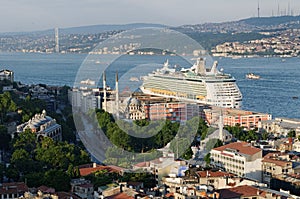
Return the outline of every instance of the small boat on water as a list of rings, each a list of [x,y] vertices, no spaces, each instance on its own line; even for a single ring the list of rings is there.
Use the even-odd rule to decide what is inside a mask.
[[[138,82],[140,80],[136,77],[132,77],[131,76],[130,81],[134,81]]]
[[[253,73],[248,73],[247,75],[246,73],[246,78],[249,79],[260,79],[260,76]]]
[[[293,96],[292,99],[298,99],[298,96]]]

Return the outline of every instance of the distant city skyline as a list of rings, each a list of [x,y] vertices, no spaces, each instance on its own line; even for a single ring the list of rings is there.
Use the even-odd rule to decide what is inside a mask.
[[[198,24],[214,22],[220,22],[237,20],[245,18],[258,16],[258,3],[259,5],[259,13],[261,17],[267,16],[290,15],[300,15],[300,0],[261,0],[257,1],[249,0],[180,0],[165,0],[161,1],[157,0],[78,0],[55,0],[49,1],[27,0],[3,0],[0,7],[1,27],[0,32],[13,32],[43,30],[50,29],[56,27],[61,28],[103,24],[117,24],[140,23],[158,23],[173,26],[177,26],[187,24]]]

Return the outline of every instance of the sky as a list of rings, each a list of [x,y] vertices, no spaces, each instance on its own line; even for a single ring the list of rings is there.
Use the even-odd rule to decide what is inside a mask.
[[[173,26],[177,26],[185,24],[198,24],[212,22],[220,22],[236,20],[257,16],[258,2],[260,6],[260,16],[266,16],[277,15],[279,6],[280,14],[287,12],[289,7],[295,16],[300,14],[300,0],[0,0],[0,32],[12,32],[42,30],[50,29],[56,27],[62,28],[101,24],[124,24],[141,22],[146,23],[158,23]]]

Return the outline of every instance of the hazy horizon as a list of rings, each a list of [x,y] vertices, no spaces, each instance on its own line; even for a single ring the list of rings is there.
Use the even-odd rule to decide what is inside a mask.
[[[259,2],[260,12],[260,16],[276,16],[286,14],[300,15],[300,1],[296,0],[262,0],[258,1],[242,0],[231,0],[227,1],[221,0],[212,0],[208,1],[200,0],[166,0],[162,1],[154,0],[149,1],[143,0],[81,0],[55,0],[49,1],[27,0],[13,0],[15,1],[4,0],[0,8],[0,17],[8,20],[1,20],[0,24],[1,26],[0,32],[23,32],[45,30],[51,29],[55,27],[64,28],[94,25],[110,25],[140,23],[148,23],[161,24],[171,26],[177,26],[189,24],[218,23],[228,21],[233,21],[251,17],[255,17],[258,15],[257,8]]]

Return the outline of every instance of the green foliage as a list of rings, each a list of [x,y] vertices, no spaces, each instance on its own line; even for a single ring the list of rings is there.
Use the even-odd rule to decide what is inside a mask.
[[[32,154],[36,146],[36,136],[35,134],[30,131],[32,130],[26,129],[24,132],[19,134],[17,138],[13,144],[14,149],[22,149],[26,150],[29,154]]]
[[[257,130],[257,129],[246,131],[244,131],[242,127],[238,126],[232,126],[234,127],[228,126],[226,126],[225,129],[229,131],[233,136],[239,140],[246,141],[253,141],[258,140],[258,136],[256,132]]]
[[[268,132],[264,131],[263,133],[262,131],[261,137],[263,140],[267,140],[270,135]]]
[[[293,138],[297,137],[296,136],[296,134],[295,130],[290,130],[288,133],[288,137]]]
[[[135,124],[139,126],[148,126],[150,123],[150,121],[146,119],[141,119],[143,120],[138,120],[134,121]]]
[[[51,138],[47,137],[45,137],[38,145],[38,146],[35,151],[36,153],[36,157],[35,155],[36,160],[44,163],[52,168],[59,169],[67,170],[69,164],[77,165],[88,162],[88,161],[84,155],[83,156],[84,152],[74,145],[63,142],[55,143]]]
[[[178,158],[191,159],[193,154],[193,152],[191,150],[191,141],[190,141],[186,138],[177,138],[179,139],[174,139],[170,144],[170,148],[173,153],[176,154],[175,158],[176,157],[177,159],[177,154],[178,154]]]
[[[57,99],[62,102],[66,104],[68,103],[68,91],[70,88],[69,86],[63,85],[65,86],[61,87],[60,93],[57,95]]]
[[[110,184],[114,182],[114,181],[119,179],[121,177],[116,173],[111,173],[105,170],[101,170],[103,171],[98,171],[94,173],[93,173],[86,177],[89,181],[90,179],[92,183],[93,183],[95,187],[104,186],[108,184]]]
[[[8,150],[9,148],[9,144],[11,140],[11,136],[7,133],[7,129],[4,125],[0,125],[0,149],[3,150]]]
[[[162,148],[174,138],[178,130],[179,124],[177,123],[173,123],[168,120],[164,121],[158,121],[149,123],[143,120],[141,121],[135,121],[134,123],[130,123],[122,121],[118,121],[118,124],[116,124],[111,114],[107,113],[102,110],[96,110],[96,114],[99,125],[110,140],[113,144],[127,151],[136,152],[145,152],[150,151],[153,149]]]
[[[210,165],[211,159],[210,158],[211,154],[209,153],[207,153],[204,157],[204,161],[205,161],[207,166]]]
[[[6,168],[5,176],[9,179],[14,181],[18,181],[20,176],[19,173],[21,173],[17,170],[16,169],[13,165],[9,165],[8,168]]]
[[[214,138],[212,139],[210,139],[206,144],[206,150],[209,151],[212,149],[223,145],[223,142],[221,140]]]
[[[47,186],[55,188],[56,191],[69,191],[71,187],[70,186],[70,177],[62,170],[54,170],[54,169],[46,172],[44,176],[44,182]]]
[[[7,119],[6,115],[8,112],[12,112],[16,110],[17,109],[17,105],[16,104],[12,98],[10,92],[5,92],[2,94],[0,94],[0,107],[1,121],[2,125],[6,120]]]
[[[11,162],[12,163],[14,163],[20,161],[25,161],[29,159],[30,157],[30,155],[26,150],[22,149],[17,149],[17,151],[16,149],[12,155]]]
[[[72,144],[68,144],[67,142],[56,142],[52,139],[48,137],[44,137],[41,141],[37,142],[36,135],[29,130],[22,133],[15,139],[13,144],[14,148],[12,155],[9,177],[15,181],[19,180],[19,174],[25,177],[29,184],[36,185],[45,185],[66,191],[69,190],[69,181],[70,177],[78,177],[79,175],[78,165],[88,163],[90,162],[88,154],[78,147]],[[41,178],[41,173],[45,174]]]
[[[24,181],[26,181],[28,186],[31,187],[38,187],[44,184],[44,172],[35,172],[27,174],[24,177]]]
[[[5,165],[4,164],[0,164],[0,181],[2,184],[3,180],[3,179],[5,172],[6,168],[5,170]]]
[[[145,172],[141,172],[143,173],[125,173],[120,180],[122,181],[129,182],[127,181],[139,182],[143,182],[145,188],[151,188],[155,187],[156,183],[155,180],[155,176],[153,174]]]
[[[201,119],[200,117],[197,131],[197,135],[200,136],[202,140],[206,138],[205,137],[207,136],[208,131],[208,127],[204,119],[202,117]]]

